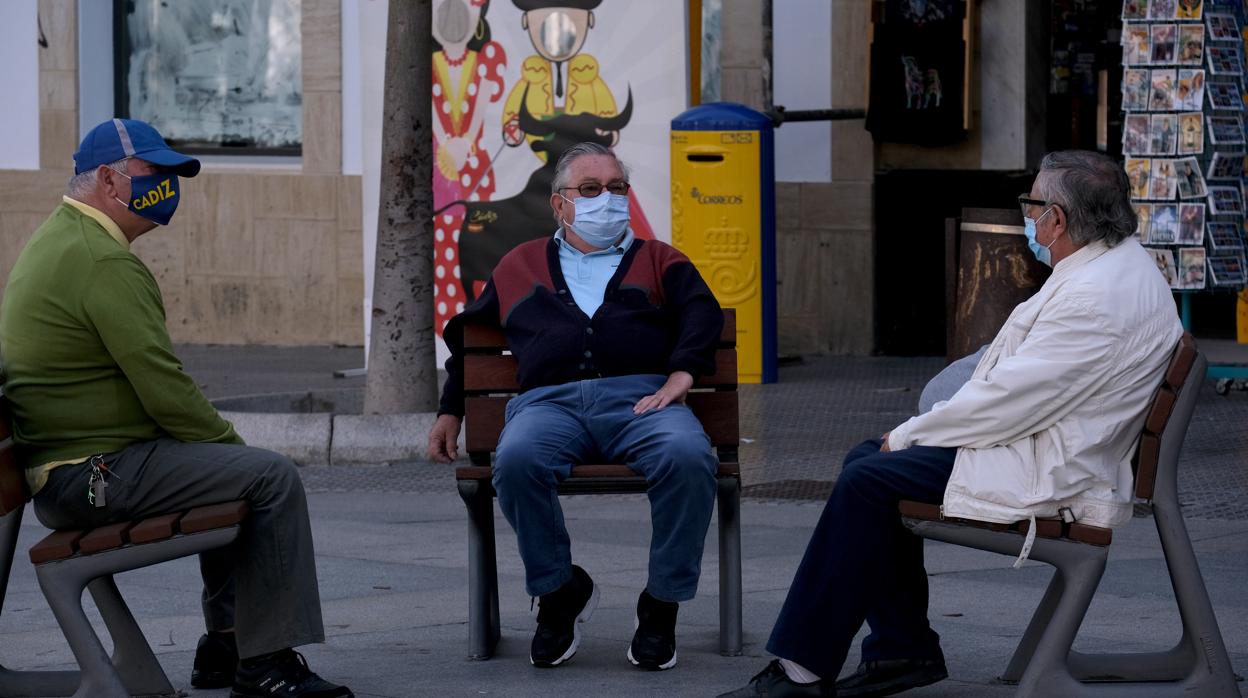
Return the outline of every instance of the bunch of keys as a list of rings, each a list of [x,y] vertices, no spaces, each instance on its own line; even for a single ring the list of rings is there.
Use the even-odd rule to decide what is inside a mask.
[[[106,506],[107,499],[106,490],[108,486],[107,477],[120,477],[111,472],[101,455],[93,455],[89,461],[90,471],[88,486],[88,502],[93,506],[99,508]]]

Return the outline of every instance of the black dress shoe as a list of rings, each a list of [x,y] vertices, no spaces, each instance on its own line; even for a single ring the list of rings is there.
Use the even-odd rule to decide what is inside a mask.
[[[856,673],[846,678],[836,682],[837,693],[843,698],[861,696],[888,696],[910,689],[930,685],[946,678],[948,673],[943,660],[900,659],[866,661],[860,664]]]
[[[753,677],[749,684],[734,691],[721,694],[719,698],[836,698],[837,690],[830,680],[806,684],[799,684],[789,679],[779,661],[774,659],[763,671]]]
[[[239,660],[234,634],[212,632],[200,637],[194,659],[190,685],[196,688],[205,689],[231,687],[238,666]]]

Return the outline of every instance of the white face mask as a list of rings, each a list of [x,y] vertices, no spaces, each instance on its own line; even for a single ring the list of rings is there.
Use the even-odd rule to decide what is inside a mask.
[[[560,194],[561,198],[574,205],[575,215],[574,223],[570,225],[564,220],[563,225],[570,228],[586,243],[598,249],[605,249],[619,240],[627,230],[630,219],[629,212],[629,200],[627,195],[612,194],[604,190],[599,196],[590,198],[582,196],[574,200],[569,199]]]

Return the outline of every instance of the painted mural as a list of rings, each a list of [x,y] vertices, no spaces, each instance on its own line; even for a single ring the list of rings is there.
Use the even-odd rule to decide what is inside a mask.
[[[570,145],[589,140],[614,148],[630,169],[634,186],[630,193],[631,226],[638,237],[669,239],[667,124],[686,104],[684,22],[675,20],[667,31],[656,31],[653,17],[672,3],[649,0],[433,0],[433,68],[436,325],[438,329],[479,294],[497,261],[519,243],[553,234],[556,228],[548,203],[555,162]],[[651,220],[664,222],[660,231],[651,226]]]

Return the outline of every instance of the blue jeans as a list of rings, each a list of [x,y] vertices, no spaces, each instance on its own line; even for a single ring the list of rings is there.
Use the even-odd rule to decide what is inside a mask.
[[[704,543],[714,503],[718,460],[699,421],[683,403],[637,416],[631,410],[640,399],[657,391],[667,379],[660,375],[637,375],[587,380],[529,390],[510,401],[494,462],[493,483],[501,510],[517,535],[520,554],[526,569],[526,591],[533,597],[553,592],[571,579],[571,546],[556,489],[570,474],[573,465],[597,462],[624,463],[647,479],[651,510],[652,532],[647,590],[657,599],[680,602],[695,597]]]
[[[840,672],[853,639],[865,619],[872,632],[862,643],[863,661],[894,659],[943,659],[938,637],[927,621],[928,587],[923,562],[923,541],[903,527],[898,510],[900,499],[940,504],[958,449],[917,446],[894,452],[880,452],[881,440],[869,440],[854,448],[845,458],[844,467],[807,547],[766,648],[774,655],[796,662],[822,677],[835,678]]]

